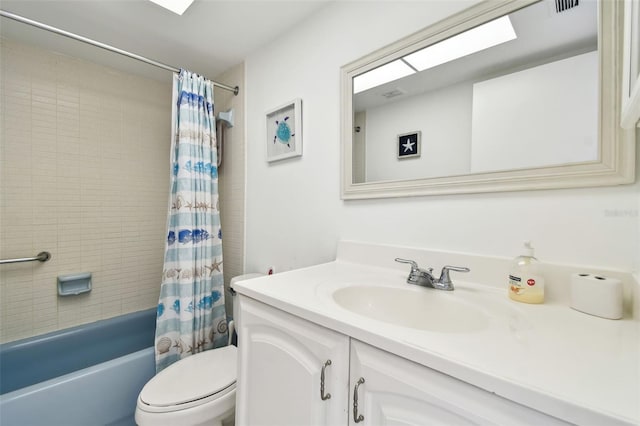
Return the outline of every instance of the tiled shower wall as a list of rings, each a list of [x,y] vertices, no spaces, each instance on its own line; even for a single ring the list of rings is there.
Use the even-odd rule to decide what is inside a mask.
[[[5,342],[156,306],[162,269],[169,171],[171,85],[169,77],[164,83],[121,73],[110,68],[6,40],[1,40],[0,229],[0,258],[30,257],[43,250],[51,251],[52,259],[45,263],[33,262],[0,266],[0,341]],[[89,271],[93,274],[93,290],[87,295],[57,297],[56,276]]]
[[[232,92],[219,89],[215,89],[215,105],[216,113],[233,109],[235,122],[234,127],[225,129],[224,133],[223,154],[223,162],[219,172],[219,189],[221,200],[220,206],[221,222],[223,230],[223,246],[225,287],[228,287],[231,278],[244,273],[244,239],[245,205],[245,154],[244,101],[245,97],[244,70],[244,64],[240,64],[221,75],[217,76],[216,80],[231,86],[240,86],[240,93],[235,97]],[[232,314],[232,301],[227,291],[225,300],[228,314]]]

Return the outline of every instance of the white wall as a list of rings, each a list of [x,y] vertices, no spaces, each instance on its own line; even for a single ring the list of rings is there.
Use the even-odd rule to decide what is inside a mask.
[[[367,145],[366,158],[367,181],[394,180],[457,175],[466,173],[470,170],[471,148],[472,101],[473,82],[464,82],[386,105],[367,110]],[[421,130],[421,157],[397,159],[397,135]]]
[[[350,239],[511,257],[519,253],[523,239],[532,239],[542,260],[630,270],[638,254],[638,217],[624,212],[637,212],[639,184],[605,188],[406,198],[402,199],[347,201],[340,200],[340,111],[339,88],[341,66],[468,5],[462,2],[430,1],[424,2],[338,2],[330,5],[277,40],[250,55],[246,61],[247,131],[247,188],[246,271],[263,270],[272,264],[277,272],[333,260],[338,239]],[[265,111],[297,97],[303,99],[304,147],[302,157],[270,165],[265,162]]]
[[[537,66],[473,84],[473,110],[471,171],[478,172],[535,167],[596,160],[598,156],[598,57],[597,50]]]

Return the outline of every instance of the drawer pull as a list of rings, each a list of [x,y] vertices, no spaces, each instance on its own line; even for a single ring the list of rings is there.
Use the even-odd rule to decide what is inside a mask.
[[[325,371],[326,367],[331,365],[333,363],[332,362],[329,358],[324,364],[321,371],[321,383],[320,392],[321,398],[323,401],[327,400],[331,398],[331,394],[329,393],[328,392],[325,396]]]
[[[357,382],[355,386],[354,385],[353,407],[353,413],[354,423],[358,423],[364,420],[364,416],[362,414],[358,415],[358,390],[359,386],[365,382],[365,380],[362,376]]]

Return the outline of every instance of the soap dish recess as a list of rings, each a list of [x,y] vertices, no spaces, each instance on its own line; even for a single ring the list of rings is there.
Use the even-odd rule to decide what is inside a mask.
[[[82,273],[59,276],[57,278],[58,296],[70,296],[90,292],[92,288],[91,273],[87,272],[88,273]]]

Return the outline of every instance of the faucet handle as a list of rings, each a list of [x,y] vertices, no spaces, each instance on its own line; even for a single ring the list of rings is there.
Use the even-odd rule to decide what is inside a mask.
[[[448,265],[443,267],[441,273],[440,278],[438,281],[442,284],[452,284],[452,282],[449,275],[449,271],[464,272],[470,272],[470,269],[466,267],[450,266]]]
[[[419,268],[418,264],[414,261],[412,260],[399,258],[395,258],[395,261],[401,263],[406,263],[411,265],[412,271],[413,272],[419,269]]]

